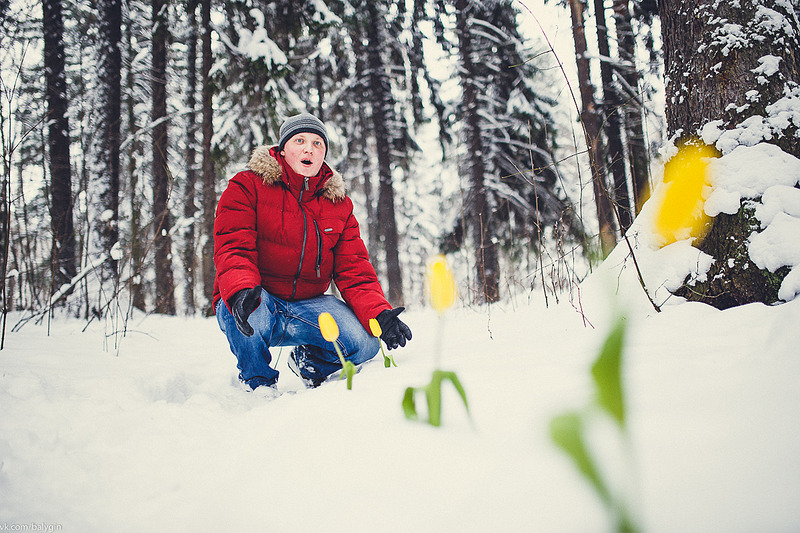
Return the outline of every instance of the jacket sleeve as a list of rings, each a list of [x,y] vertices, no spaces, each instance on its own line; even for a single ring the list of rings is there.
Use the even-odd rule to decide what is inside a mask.
[[[257,237],[256,214],[257,197],[253,177],[250,172],[240,172],[230,180],[217,205],[214,227],[214,260],[217,273],[217,280],[221,298],[227,303],[231,296],[240,290],[258,286],[261,282],[257,262],[256,235]]]
[[[348,304],[367,331],[369,331],[369,320],[376,317],[380,312],[386,309],[391,309],[391,305],[387,301],[361,236],[359,226],[351,208],[339,241],[334,248],[335,260],[334,280],[344,300]]]

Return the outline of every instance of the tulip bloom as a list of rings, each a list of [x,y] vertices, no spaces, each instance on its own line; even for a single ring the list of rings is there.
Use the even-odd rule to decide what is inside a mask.
[[[318,320],[321,332],[326,341],[335,342],[339,336],[339,330],[338,325],[330,313],[324,312],[319,315]]]
[[[335,349],[342,365],[342,370],[341,379],[347,378],[347,389],[351,391],[352,385],[352,377],[357,371],[354,364],[350,361],[346,361],[343,356],[337,342],[339,335],[339,330],[338,325],[330,313],[324,312],[318,316],[318,322],[323,338],[329,342],[333,343]]]
[[[433,259],[428,268],[428,283],[429,287],[431,304],[441,314],[454,303],[456,294],[456,289],[454,277],[447,264],[445,256],[440,254]]]
[[[373,336],[379,339],[382,334],[382,329],[378,321],[373,317],[369,322],[370,329]],[[397,366],[392,356],[387,356],[383,348],[382,342],[380,345],[382,354],[384,359],[384,364],[385,368],[388,368],[392,365],[396,367]]]

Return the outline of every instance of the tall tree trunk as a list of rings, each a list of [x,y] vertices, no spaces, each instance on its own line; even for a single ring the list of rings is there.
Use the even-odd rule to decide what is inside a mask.
[[[0,108],[0,145],[2,145],[2,184],[0,188],[0,277],[0,298],[2,298],[0,313],[2,322],[0,336],[0,350],[4,343],[7,311],[13,310],[13,299],[12,294],[13,280],[9,280],[9,285],[5,284],[8,271],[8,263],[10,247],[10,224],[11,220],[10,197],[11,168],[6,146],[5,131],[5,118]]]
[[[392,180],[392,155],[391,150],[395,134],[390,125],[395,122],[394,102],[381,53],[385,45],[385,40],[381,34],[381,30],[385,25],[375,3],[370,1],[367,5],[369,24],[367,31],[367,37],[369,41],[368,59],[369,73],[369,85],[372,98],[372,117],[378,156],[379,184],[378,209],[378,221],[383,240],[386,257],[389,302],[394,306],[403,305],[402,273],[399,259],[398,238],[394,200],[394,190]]]
[[[628,0],[613,0],[615,26],[619,52],[618,82],[622,84],[621,94],[624,100],[622,105],[632,179],[632,189],[635,212],[637,216],[643,204],[650,196],[649,173],[649,162],[643,124],[643,113],[644,105],[639,88],[640,76],[636,64],[636,44],[631,23],[631,14],[629,9]]]
[[[101,251],[106,257],[102,270],[101,279],[105,281],[111,281],[115,288],[118,282],[118,262],[112,249],[119,246],[120,141],[121,95],[121,53],[120,49],[122,16],[121,11],[121,0],[101,0],[100,6],[99,57],[98,71],[102,107],[101,114],[101,136],[99,142],[99,152],[101,175],[97,178],[100,189],[100,208],[104,213],[97,222],[97,229]]]
[[[469,20],[471,16],[471,3],[467,0],[456,0],[456,30],[458,41],[460,64],[460,81],[462,89],[462,102],[466,125],[465,132],[467,152],[467,165],[470,183],[466,209],[467,215],[467,228],[476,248],[476,270],[479,286],[478,300],[484,302],[495,302],[499,300],[499,262],[497,249],[492,239],[493,232],[490,227],[493,218],[485,187],[485,158],[478,104],[478,88],[475,83],[476,69],[474,64],[472,40],[469,30]]]
[[[154,237],[156,284],[156,294],[155,311],[161,314],[175,315],[174,285],[171,255],[171,219],[168,204],[170,192],[170,175],[168,166],[167,89],[167,45],[169,36],[166,0],[152,0],[152,20],[153,24],[152,45],[152,66],[151,73],[153,134],[152,132],[153,160],[152,180],[153,194]]]
[[[659,10],[661,14],[665,61],[667,130],[670,137],[680,130],[682,139],[695,135],[703,125],[713,120],[723,120],[723,127],[730,128],[753,116],[766,116],[765,108],[783,96],[786,82],[797,84],[800,80],[800,46],[796,19],[787,17],[791,10],[788,4],[764,0],[720,1],[718,10],[713,0],[659,0]],[[767,139],[795,156],[800,155],[800,137],[791,130],[790,135],[782,135]],[[767,78],[757,71],[763,66],[759,60],[769,55],[780,58],[777,73]],[[748,37],[747,41],[730,44],[714,36],[726,36],[731,27],[728,23],[741,26],[742,33],[731,35],[731,40],[742,41],[742,37]],[[761,12],[765,7],[786,17],[785,24],[770,20]],[[749,90],[757,91],[758,97],[746,94]]]
[[[211,7],[211,0],[201,0],[202,52],[202,64],[201,68],[202,90],[202,169],[203,195],[202,201],[203,213],[203,237],[204,241],[202,258],[203,280],[206,314],[212,315],[214,311],[212,307],[215,267],[213,260],[214,246],[214,225],[215,207],[217,201],[215,183],[216,179],[211,150],[211,144],[213,133],[213,127],[212,86],[210,78],[210,73],[212,65],[211,34],[212,30],[210,19]]]
[[[380,242],[380,232],[372,181],[374,173],[374,166],[370,157],[365,157],[363,147],[368,145],[368,120],[366,111],[369,107],[368,89],[365,83],[367,67],[364,60],[368,55],[364,43],[355,39],[353,44],[355,55],[354,66],[356,74],[355,79],[359,81],[353,86],[353,101],[355,105],[355,123],[365,127],[356,127],[348,137],[349,148],[348,152],[351,158],[358,157],[358,168],[363,178],[363,185],[367,218],[367,247],[370,258],[379,258]],[[380,263],[375,265],[376,270],[381,274],[383,265]]]
[[[141,199],[139,195],[139,162],[142,158],[144,149],[139,138],[139,129],[135,110],[136,106],[135,91],[134,60],[136,53],[133,47],[133,33],[130,23],[126,27],[127,55],[129,66],[126,78],[126,101],[128,124],[128,136],[131,140],[128,146],[127,157],[127,169],[130,192],[129,191],[130,225],[130,265],[131,275],[128,281],[131,301],[132,306],[142,311],[146,311],[146,303],[142,269],[144,268],[145,251],[141,220],[142,214]]]
[[[585,5],[582,0],[569,0],[575,49],[582,108],[581,113],[581,119],[584,129],[592,177],[593,189],[599,225],[599,232],[602,256],[607,256],[616,244],[615,225],[612,208],[605,179],[605,168],[602,162],[603,145],[601,135],[600,118],[594,96],[594,87],[591,81],[589,58],[584,26]]]
[[[625,164],[625,157],[622,139],[621,116],[621,102],[617,86],[614,80],[605,10],[604,0],[594,0],[594,5],[600,61],[601,79],[603,87],[603,103],[601,107],[604,121],[607,144],[606,162],[614,183],[613,198],[619,218],[620,228],[623,233],[627,231],[633,220],[628,189],[628,182]]]
[[[48,143],[50,155],[49,167],[51,178],[51,226],[53,235],[51,256],[53,277],[52,290],[57,291],[64,283],[68,283],[76,274],[75,241],[73,210],[72,179],[70,161],[70,142],[67,109],[68,105],[65,72],[65,56],[63,38],[62,4],[60,0],[43,0],[44,60],[45,64],[46,94],[48,109]]]
[[[197,257],[195,250],[195,226],[194,221],[197,211],[195,199],[196,195],[195,191],[197,179],[196,164],[196,134],[197,130],[196,109],[197,73],[197,51],[198,29],[196,12],[198,4],[196,0],[189,0],[186,7],[189,20],[189,32],[186,45],[188,49],[187,62],[188,66],[187,81],[187,122],[186,179],[184,193],[184,210],[183,215],[185,220],[183,260],[185,284],[184,301],[186,315],[194,315],[196,310],[195,291],[195,281]]]
[[[679,134],[679,140],[687,140],[713,121],[717,122],[713,130],[723,130],[726,141],[716,146],[723,153],[728,153],[737,146],[765,142],[778,145],[786,153],[800,158],[800,137],[797,123],[786,120],[773,120],[775,104],[797,93],[800,82],[800,36],[795,15],[790,4],[764,0],[659,0],[665,57],[667,129],[670,135]],[[754,211],[760,199],[743,198],[737,213],[721,213],[711,221],[710,230],[698,248],[715,259],[704,281],[678,291],[678,295],[707,303],[721,309],[753,302],[773,303],[778,300],[778,289],[787,274],[786,267],[772,272],[760,269],[750,259],[748,248],[752,234],[761,228]],[[748,128],[745,138],[736,136],[744,122],[755,120],[763,129]]]

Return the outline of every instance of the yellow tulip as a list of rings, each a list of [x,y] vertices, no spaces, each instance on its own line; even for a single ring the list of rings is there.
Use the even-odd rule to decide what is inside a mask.
[[[456,290],[454,277],[447,264],[445,256],[440,254],[435,257],[429,266],[428,272],[428,276],[431,304],[435,309],[441,313],[451,306],[452,306],[455,300]]]
[[[379,323],[378,322],[374,317],[369,320],[369,324],[371,332],[374,337],[380,337],[382,334],[382,330]]]
[[[710,186],[708,167],[710,159],[717,155],[713,147],[697,142],[692,144],[686,143],[666,164],[664,170],[664,184],[666,188],[662,203],[655,217],[655,232],[663,237],[668,244],[690,236],[700,239],[704,236],[704,230],[707,226],[708,218],[704,211],[704,189]]]
[[[319,315],[318,320],[319,326],[324,339],[330,342],[335,342],[339,336],[339,329],[337,323],[330,313],[324,312]]]
[[[374,318],[369,320],[369,325],[371,332],[374,337],[379,338],[382,334],[382,329],[378,321]],[[383,348],[383,344],[380,344],[380,348],[384,359],[384,365],[387,369],[391,366],[397,366],[392,356],[387,356]]]

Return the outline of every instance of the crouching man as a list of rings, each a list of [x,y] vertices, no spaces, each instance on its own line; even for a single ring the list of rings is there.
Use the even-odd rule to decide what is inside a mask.
[[[218,203],[214,227],[216,276],[214,291],[214,307],[218,322],[238,360],[239,378],[250,390],[267,387],[277,390],[278,371],[271,366],[270,346],[294,346],[287,365],[310,387],[315,387],[342,367],[332,343],[323,340],[317,317],[323,312],[331,313],[341,331],[337,342],[346,360],[358,365],[374,357],[380,349],[379,340],[369,333],[369,320],[375,317],[382,329],[381,338],[390,349],[405,345],[412,335],[409,327],[398,318],[403,307],[394,308],[387,302],[361,237],[352,202],[346,194],[343,177],[324,162],[328,149],[326,125],[311,114],[301,114],[287,118],[281,127],[279,143],[273,147],[262,146],[253,151],[247,170],[237,173],[229,182]],[[325,293],[333,280],[344,301]]]

